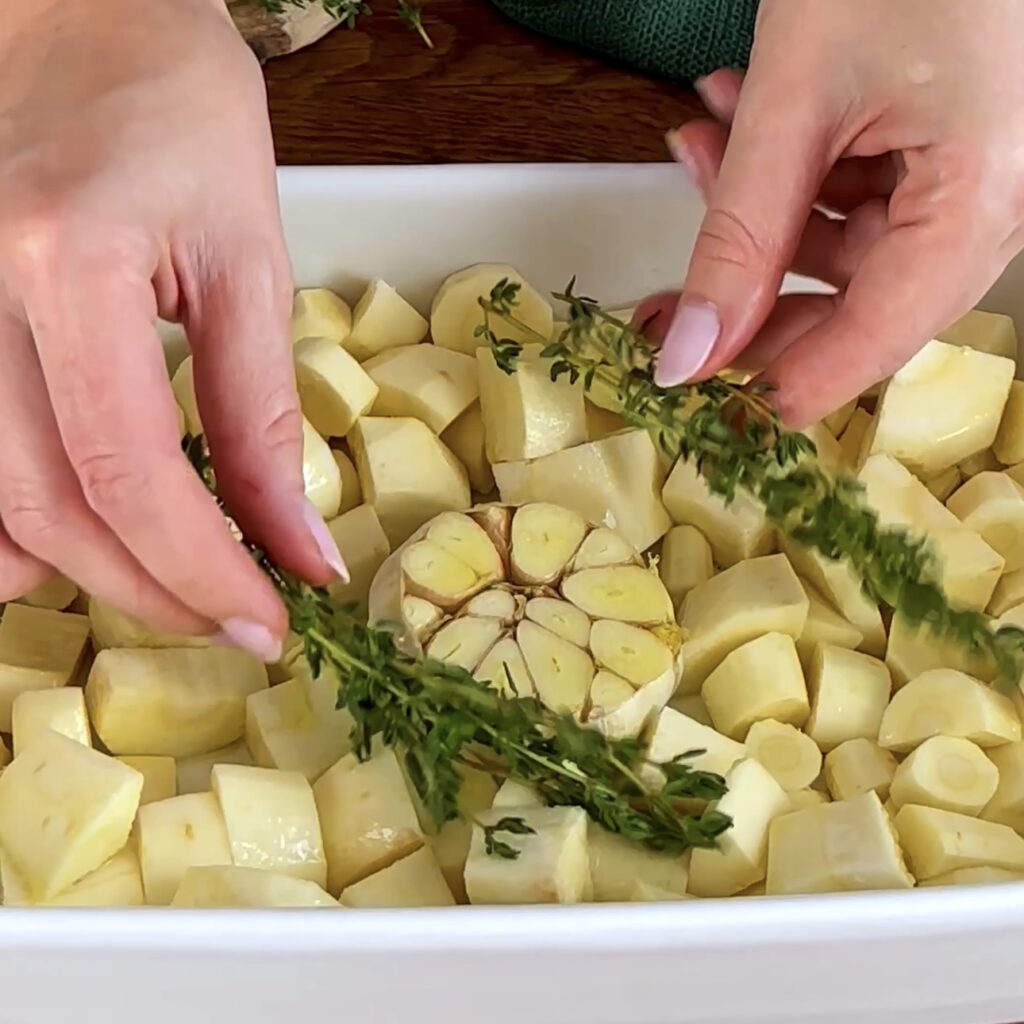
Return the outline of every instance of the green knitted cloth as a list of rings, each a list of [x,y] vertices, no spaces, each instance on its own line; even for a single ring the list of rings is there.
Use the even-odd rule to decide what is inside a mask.
[[[497,7],[516,20],[541,33],[599,52],[646,72],[677,81],[690,82],[720,67],[744,67],[749,59],[758,0],[493,0]]]

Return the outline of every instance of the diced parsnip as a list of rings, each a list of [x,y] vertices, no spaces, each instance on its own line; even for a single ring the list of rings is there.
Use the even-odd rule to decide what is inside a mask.
[[[931,341],[891,378],[879,402],[877,426],[869,454],[883,452],[897,459],[913,472],[927,478],[989,447],[994,441],[1015,372],[1014,362],[1009,359],[939,341]]]
[[[455,900],[430,847],[423,847],[404,857],[391,865],[343,890],[339,899],[342,906],[356,908],[443,907],[455,905]]]
[[[387,349],[417,344],[423,340],[427,333],[428,327],[427,321],[385,281],[377,279],[371,282],[353,310],[352,329],[343,346],[357,359],[362,362]]]
[[[494,475],[503,501],[513,505],[521,505],[531,502],[553,502],[576,511],[589,522],[602,524],[620,534],[638,551],[646,550],[668,531],[673,524],[660,499],[665,473],[650,435],[645,430],[631,430],[561,451],[533,461],[494,465]]]
[[[806,624],[809,602],[802,586],[785,555],[772,555],[743,562],[720,573],[692,590],[685,599],[679,615],[679,622],[688,638],[683,646],[684,669],[680,690],[684,693],[698,692],[706,679],[728,654],[750,640],[771,632],[783,633],[797,639]]]
[[[79,595],[79,589],[72,581],[58,574],[41,584],[20,599],[20,603],[36,607],[59,611],[67,610]]]
[[[892,779],[890,797],[896,810],[909,803],[948,810],[967,815],[977,815],[993,796],[998,785],[998,770],[979,748],[967,739],[935,735],[913,750],[898,767]]]
[[[367,361],[362,367],[380,390],[372,411],[377,416],[414,417],[423,421],[436,433],[440,434],[479,398],[477,365],[473,357],[431,344],[419,344],[389,350]]]
[[[311,787],[305,776],[297,772],[233,765],[216,765],[211,772],[211,784],[223,811],[233,864],[275,871],[326,885],[327,865],[316,805]]]
[[[199,411],[194,388],[193,358],[190,354],[181,363],[173,375],[171,381],[172,392],[177,403],[184,415],[187,433],[193,436],[198,436],[204,433],[201,417]]]
[[[137,824],[137,842],[146,902],[151,905],[169,905],[187,869],[192,866],[231,865],[231,852],[223,814],[214,793],[205,792],[178,796],[147,804],[139,809]]]
[[[745,740],[747,755],[759,761],[788,793],[805,789],[818,777],[822,767],[822,755],[814,741],[791,724],[770,719],[755,722],[751,726]]]
[[[677,607],[689,591],[711,578],[715,572],[711,548],[706,538],[695,526],[675,526],[664,536],[658,567],[663,582]]]
[[[854,798],[805,808],[774,819],[770,830],[766,890],[769,895],[782,895],[911,888],[915,880],[907,869],[890,819],[876,793],[866,792]]]
[[[713,723],[709,712],[700,694],[677,694],[669,701],[669,706],[676,711],[708,727],[713,728]]]
[[[473,836],[465,873],[466,890],[471,904],[571,904],[583,902],[592,895],[588,848],[588,819],[585,811],[580,807],[519,808],[508,811],[492,810],[481,814]],[[519,819],[531,831],[525,835],[496,830],[493,840],[506,844],[519,854],[512,859],[488,854],[484,828],[496,828],[507,818]]]
[[[1017,358],[1018,346],[1013,319],[1009,316],[976,309],[972,309],[952,325],[939,333],[937,337],[941,341],[958,346],[964,346],[983,352],[1013,360]]]
[[[77,687],[63,687],[54,690],[26,691],[15,698],[12,711],[14,756],[29,747],[42,734],[49,730],[59,733],[87,746],[93,746],[83,691]]]
[[[896,814],[894,824],[911,869],[918,880],[926,880],[958,869],[985,866],[1024,872],[1024,839],[1008,826],[941,809],[906,803]]]
[[[243,739],[213,752],[176,760],[177,791],[179,795],[193,793],[204,792],[210,789],[212,768],[218,764],[254,765],[252,755]]]
[[[258,766],[299,772],[312,782],[350,750],[353,721],[347,710],[337,708],[337,685],[332,679],[322,676],[317,679],[297,678],[268,689],[250,694],[246,701],[245,740]]]
[[[606,409],[587,400],[585,405],[588,439],[592,441],[599,440],[621,430],[628,429],[632,426],[624,419],[620,413]]]
[[[728,504],[722,496],[712,493],[694,462],[681,459],[673,467],[662,492],[662,500],[674,523],[695,526],[708,539],[717,565],[730,567],[745,559],[768,554],[776,549],[775,531],[767,521],[762,508],[753,498],[741,491]]]
[[[212,648],[204,649],[108,649],[97,655],[84,690],[93,726],[106,747],[115,754],[163,754],[182,758],[210,752],[239,739],[244,731],[246,697],[268,686],[266,668],[255,657],[234,649]]]
[[[0,731],[11,732],[13,702],[18,695],[27,691],[51,689],[66,686],[73,677],[85,651],[89,629],[89,621],[85,616],[16,604],[7,604],[0,619]]]
[[[902,612],[896,611],[891,622],[885,661],[891,672],[894,688],[899,689],[910,680],[927,671],[942,668],[953,668],[986,682],[992,681],[996,674],[996,666],[991,659],[970,651],[960,643],[945,636],[936,635],[927,625],[916,626],[911,624]]]
[[[995,455],[990,447],[969,457],[958,464],[958,468],[964,481],[968,481],[980,473],[989,472],[1001,472],[1004,468]]]
[[[867,501],[877,511],[881,525],[903,527],[918,535],[926,535],[936,551],[941,567],[939,581],[950,600],[961,606],[980,609],[985,607],[1005,566],[1003,554],[994,548],[990,538],[979,537],[975,527],[943,506],[907,469],[888,455],[879,454],[869,457],[858,476],[865,488]],[[1024,511],[1024,489],[1020,508]]]
[[[867,444],[875,426],[875,420],[871,413],[859,406],[854,412],[838,440],[846,464],[851,470],[855,470],[860,464],[862,451]]]
[[[717,849],[696,848],[692,851],[688,892],[696,896],[721,897],[734,895],[766,877],[769,826],[775,817],[789,813],[790,804],[787,794],[764,766],[757,760],[745,759],[731,769],[726,777],[728,792],[717,802],[716,809],[732,818],[733,825],[719,837]]]
[[[984,472],[973,477],[949,498],[948,507],[968,528],[977,532],[996,551],[1005,559],[1005,571],[1010,572],[1024,568],[1024,487],[1004,473]],[[986,604],[991,595],[990,591],[986,596]]]
[[[812,441],[815,447],[814,459],[824,468],[830,472],[837,473],[849,469],[844,452],[836,438],[822,421],[805,429],[802,433]]]
[[[172,757],[161,755],[126,755],[117,759],[142,774],[144,780],[140,800],[140,806],[168,799],[177,795],[176,762]]]
[[[635,903],[663,903],[694,899],[690,894],[681,894],[650,883],[638,880],[631,885],[627,894],[626,902]],[[748,895],[748,889],[743,892],[736,895]]]
[[[129,843],[100,866],[48,900],[33,901],[24,878],[7,858],[0,859],[0,878],[2,884],[3,906],[119,907],[143,905],[144,901],[138,857],[133,846]]]
[[[944,502],[959,487],[963,480],[963,475],[959,467],[954,466],[933,477],[922,481],[930,493],[939,501]]]
[[[857,408],[857,402],[855,398],[826,417],[823,422],[834,438],[839,438],[845,430],[850,421],[854,415]]]
[[[825,599],[809,584],[803,583],[808,600],[808,614],[804,628],[796,642],[798,656],[805,673],[808,669],[818,644],[828,644],[832,646],[853,650],[857,649],[863,641],[863,633],[831,607]]]
[[[209,865],[188,867],[170,905],[176,908],[337,908],[337,902],[316,883],[277,872],[233,865]]]
[[[387,748],[378,751],[367,761],[361,763],[353,753],[343,757],[315,783],[314,791],[328,865],[327,890],[336,896],[346,887],[383,869],[422,846],[424,841],[415,807],[395,753]]]
[[[894,695],[882,718],[878,734],[879,744],[886,749],[898,752],[909,752],[932,736],[946,735],[968,739],[985,749],[1021,739],[1021,723],[1012,701],[974,678],[953,669],[934,669],[921,674],[909,682]]]
[[[830,803],[830,798],[827,794],[815,789],[807,788],[788,793],[791,811],[801,810],[807,807],[820,805]]]
[[[11,761],[11,753],[4,738],[0,735],[0,769],[7,766]]]
[[[53,731],[38,736],[0,775],[0,846],[27,883],[31,900],[40,900],[54,897],[113,856],[126,842],[138,807],[143,781],[141,774],[116,760]]]
[[[344,437],[358,419],[373,407],[378,397],[378,385],[349,352],[328,338],[307,337],[294,345],[295,371],[303,415],[322,437]]]
[[[494,490],[495,482],[491,466],[487,458],[483,420],[478,400],[456,419],[441,435],[441,439],[466,469],[472,490],[477,494],[488,495]]]
[[[302,422],[303,432],[303,458],[302,467],[305,496],[324,519],[329,519],[337,515],[341,502],[341,477],[338,465],[329,446],[308,420],[304,417]]]
[[[624,838],[591,821],[588,825],[588,847],[589,865],[593,888],[593,899],[597,902],[627,902],[632,899],[631,890],[637,882],[645,883],[680,898],[687,893],[689,856],[668,854],[652,850],[642,844]]]
[[[513,779],[506,779],[499,787],[490,806],[495,809],[514,807],[541,807],[545,806],[538,796],[535,789],[529,785]]]
[[[1012,609],[1024,603],[1024,570],[1006,573],[999,581],[994,591],[988,607],[988,612],[994,616],[1002,616]]]
[[[98,651],[108,648],[164,648],[209,647],[211,643],[208,636],[189,636],[154,632],[137,619],[90,595],[88,602],[88,615],[93,647]]]
[[[188,433],[187,423],[184,411],[178,403],[175,397],[174,404],[175,413],[177,418],[178,434],[180,439],[184,440]]]
[[[992,797],[980,813],[981,818],[1006,825],[1020,833],[1024,833],[1024,742],[1018,741],[989,749],[986,754],[998,771],[998,784]]]
[[[824,761],[824,778],[830,794],[836,800],[849,800],[866,792],[874,791],[882,801],[888,801],[891,782],[897,768],[897,761],[890,751],[882,749],[874,739],[859,737],[842,742],[829,752]]]
[[[538,292],[511,266],[500,264],[476,264],[449,276],[443,283],[433,299],[430,317],[431,336],[437,345],[470,354],[488,342],[478,334],[477,330],[483,322],[480,300],[489,298],[494,287],[503,280],[517,287],[515,317],[526,329],[504,322],[495,325],[502,337],[523,343],[550,338],[553,330],[553,311],[549,302]]]
[[[337,582],[331,584],[329,589],[333,600],[339,604],[355,603],[359,609],[365,610],[371,585],[376,574],[392,550],[391,545],[375,508],[369,504],[363,504],[329,521],[327,525],[344,560],[349,573],[349,583]]]
[[[648,757],[654,765],[669,761],[685,753],[696,751],[703,751],[686,762],[695,768],[724,775],[739,761],[747,755],[744,746],[731,739],[671,708],[665,708],[658,717],[650,741]]]
[[[1000,463],[1011,466],[1024,461],[1024,382],[1014,380],[1011,385],[1011,389],[996,438],[992,448],[993,453]]]
[[[342,298],[327,288],[298,289],[294,297],[290,327],[293,343],[309,337],[327,338],[337,344],[345,342],[351,332],[352,314],[350,307]]]
[[[470,507],[471,497],[466,471],[424,422],[410,418],[363,417],[350,434],[350,446],[359,475],[365,501],[374,507],[392,549],[402,543],[419,527],[443,511],[460,511]]]
[[[1014,871],[993,867],[974,867],[958,869],[923,881],[918,884],[922,887],[1002,884],[1024,880],[1024,871]]]
[[[479,376],[480,405],[484,424],[487,454],[491,463],[536,459],[588,441],[587,422],[582,388],[565,377],[553,382],[550,375],[550,360],[541,358],[542,345],[528,345],[521,351],[515,374],[508,374],[498,366],[491,349],[479,349],[476,354]]]
[[[825,753],[845,741],[860,737],[875,738],[891,694],[891,680],[885,664],[864,654],[820,644],[813,658],[808,676],[808,688],[811,694],[811,709],[805,730]]]
[[[341,481],[341,502],[337,513],[341,515],[359,506],[362,501],[362,492],[358,474],[352,461],[346,453],[336,448],[332,448],[332,455],[338,468]]]

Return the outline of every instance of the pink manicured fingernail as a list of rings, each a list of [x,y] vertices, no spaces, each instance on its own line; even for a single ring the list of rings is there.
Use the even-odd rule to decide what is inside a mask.
[[[350,579],[349,573],[335,541],[323,518],[307,499],[304,504],[303,512],[304,518],[323,560],[339,580],[348,583]]]
[[[663,345],[656,370],[655,379],[658,386],[671,386],[691,380],[706,364],[721,333],[721,321],[716,307],[709,303],[683,299],[677,308]]]
[[[220,631],[212,637],[212,641],[219,646],[231,646],[247,651],[267,663],[274,663],[280,660],[282,653],[282,641],[274,637],[270,630],[260,624],[239,618],[230,618],[221,623]]]
[[[687,173],[693,184],[699,185],[699,169],[689,149],[682,140],[677,130],[674,129],[666,133],[665,139],[667,147],[674,161]]]
[[[733,113],[732,106],[732,97],[728,90],[722,88],[712,75],[698,80],[694,84],[694,88],[710,113],[718,120],[727,123],[731,122]]]

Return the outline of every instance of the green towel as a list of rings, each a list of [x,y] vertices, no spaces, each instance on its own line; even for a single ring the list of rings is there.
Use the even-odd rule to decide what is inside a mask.
[[[758,0],[493,0],[497,7],[516,20],[541,33],[599,52],[646,72],[677,81],[691,82],[720,67],[746,67],[753,37]]]

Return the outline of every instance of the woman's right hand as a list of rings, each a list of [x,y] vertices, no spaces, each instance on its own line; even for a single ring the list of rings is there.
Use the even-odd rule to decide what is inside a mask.
[[[90,592],[164,630],[214,636],[275,661],[287,629],[286,614],[271,585],[229,533],[222,515],[181,453],[175,408],[154,323],[157,315],[184,323],[194,354],[196,391],[222,494],[246,533],[267,548],[278,564],[320,584],[345,571],[324,523],[303,497],[301,419],[295,391],[288,325],[293,290],[277,205],[273,152],[260,70],[217,0],[36,0],[7,9],[0,32],[0,406],[5,430],[0,451],[0,601],[19,597],[58,569]]]

